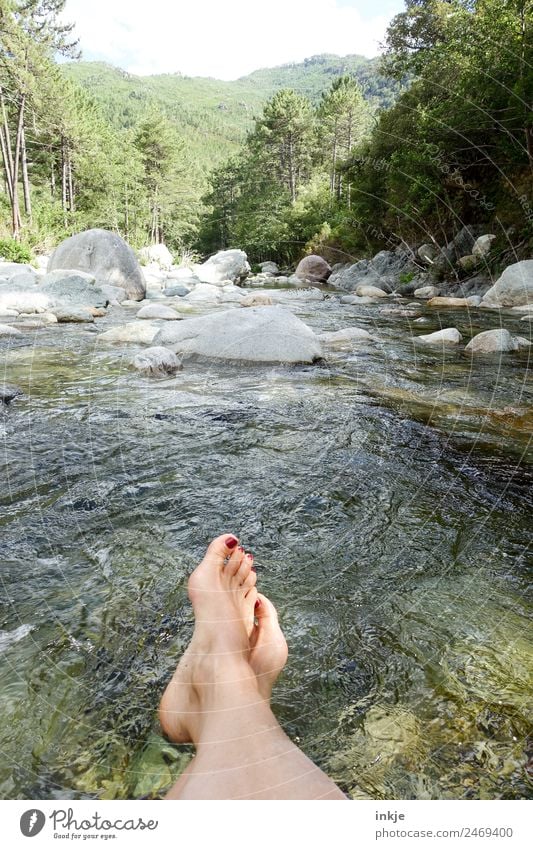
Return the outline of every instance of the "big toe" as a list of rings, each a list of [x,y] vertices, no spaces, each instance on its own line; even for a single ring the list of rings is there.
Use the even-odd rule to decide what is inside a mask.
[[[288,652],[287,644],[279,623],[276,608],[268,598],[258,592],[255,610],[257,625],[254,636],[252,648],[261,658],[264,673],[266,673],[271,662],[271,671],[280,671],[286,663]]]
[[[203,562],[211,562],[215,561],[219,563],[227,559],[235,550],[239,542],[238,537],[232,534],[223,534],[213,540],[208,547]]]

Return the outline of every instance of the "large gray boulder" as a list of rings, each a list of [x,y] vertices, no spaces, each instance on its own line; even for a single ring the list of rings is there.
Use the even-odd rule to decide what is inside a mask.
[[[30,274],[35,277],[35,269],[26,264],[9,262],[5,261],[0,261],[0,276],[9,280],[16,275],[23,274]]]
[[[241,250],[235,249],[221,251],[208,259],[204,264],[192,266],[194,273],[199,279],[203,283],[219,285],[228,280],[234,283],[238,283],[244,280],[247,276],[251,269],[247,259],[246,253]]]
[[[289,311],[280,306],[267,306],[240,310],[234,309],[185,320],[178,323],[169,323],[162,328],[154,339],[152,344],[170,347],[174,352],[225,360],[261,363],[310,363],[323,357],[320,342],[311,329]]]
[[[57,247],[49,261],[48,272],[58,269],[76,269],[93,275],[100,282],[117,286],[125,290],[130,300],[141,300],[145,297],[146,285],[142,271],[138,263],[134,252],[117,234],[101,229],[91,229],[68,238]]]
[[[507,267],[497,281],[485,294],[481,306],[493,306],[510,307],[526,305],[533,302],[533,259],[515,263]]]
[[[159,266],[159,269],[170,270],[173,264],[173,257],[171,253],[164,244],[155,244],[142,248],[139,252],[139,256],[141,260],[147,263],[153,263]]]
[[[317,255],[310,255],[303,258],[298,265],[295,272],[295,276],[301,280],[313,283],[323,282],[327,281],[331,274],[331,267],[323,258]]]

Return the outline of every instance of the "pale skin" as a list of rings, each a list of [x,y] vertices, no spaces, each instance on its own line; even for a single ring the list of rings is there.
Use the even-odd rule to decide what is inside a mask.
[[[257,591],[253,557],[245,552],[234,535],[225,534],[212,541],[203,560],[190,576],[188,589],[195,616],[194,635],[161,700],[159,711],[160,722],[166,736],[175,743],[194,743],[196,755],[168,793],[166,799],[347,799],[334,782],[304,755],[283,732],[269,707],[272,688],[287,659],[287,645],[273,604]]]

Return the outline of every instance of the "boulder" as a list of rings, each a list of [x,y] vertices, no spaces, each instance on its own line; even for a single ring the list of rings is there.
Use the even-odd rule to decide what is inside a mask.
[[[7,405],[18,396],[23,395],[23,390],[19,387],[15,385],[11,384],[3,383],[5,384],[0,383],[0,403]]]
[[[159,329],[159,325],[153,322],[134,321],[115,327],[100,334],[99,338],[106,342],[119,343],[130,343],[151,344]]]
[[[473,254],[469,254],[458,258],[457,264],[462,270],[468,273],[474,271],[479,263],[479,257]]]
[[[174,352],[165,347],[155,346],[147,349],[141,352],[134,357],[131,364],[133,368],[148,376],[158,376],[171,375],[182,368],[181,363]]]
[[[467,298],[451,297],[435,297],[428,300],[427,305],[433,307],[461,307],[468,306]]]
[[[61,270],[52,272],[44,277],[39,287],[39,291],[47,296],[52,307],[57,306],[62,308],[81,307],[105,307],[108,299],[99,287],[95,285],[95,278],[91,275],[73,271],[65,272]]]
[[[5,261],[0,261],[0,277],[3,277],[9,280],[16,275],[24,273],[35,276],[35,269],[31,266],[26,264],[9,262]]]
[[[19,326],[29,330],[41,329],[58,323],[57,317],[52,312],[44,312],[39,314],[21,315],[19,317]]]
[[[50,298],[44,293],[40,291],[11,289],[2,287],[0,290],[0,312],[9,311],[16,311],[19,313],[40,313],[46,311],[50,305]]]
[[[373,299],[386,298],[388,297],[387,293],[380,288],[372,285],[363,285],[365,284],[357,286],[356,293],[359,297],[367,297]]]
[[[466,301],[468,306],[476,307],[480,306],[482,300],[481,296],[477,295],[473,295],[468,297],[467,296]]]
[[[220,300],[221,294],[221,287],[205,283],[200,283],[184,297],[187,302],[211,302],[216,303]]]
[[[462,341],[462,334],[455,328],[446,328],[429,334],[413,337],[415,344],[440,345],[438,346],[453,347],[459,345]]]
[[[268,275],[275,275],[279,274],[279,268],[276,263],[269,261],[260,264],[261,272]]]
[[[307,281],[313,283],[326,282],[331,274],[331,267],[323,258],[317,255],[310,255],[303,258],[298,265],[295,272],[295,276],[301,280]]]
[[[485,294],[482,302],[483,306],[513,307],[533,303],[533,259],[517,262],[507,267],[497,281]]]
[[[251,269],[247,259],[247,255],[241,250],[233,249],[231,250],[221,251],[208,259],[204,264],[192,266],[194,273],[202,283],[213,284],[217,285],[229,280],[235,283],[243,281],[247,276]]]
[[[266,307],[224,311],[185,320],[177,324],[169,323],[161,329],[154,340],[154,344],[168,346],[175,352],[225,360],[261,363],[310,363],[322,357],[321,344],[311,329],[289,311],[280,306]]]
[[[164,289],[164,295],[167,297],[184,297],[189,294],[191,290],[184,285],[179,284],[175,286],[171,286]]]
[[[499,328],[482,332],[473,337],[464,350],[472,354],[488,354],[515,351],[520,347],[519,337],[513,337],[505,328]]]
[[[438,288],[432,285],[428,285],[421,288],[417,289],[413,293],[415,297],[422,299],[430,299],[436,297],[438,297],[440,293]]]
[[[139,301],[144,297],[146,286],[142,272],[134,253],[127,243],[116,234],[102,229],[91,229],[66,239],[56,248],[48,264],[48,271],[59,269],[77,269],[92,274],[100,282],[118,286],[126,291],[128,298]]]
[[[165,244],[155,244],[142,248],[139,252],[140,260],[149,263],[153,263],[165,270],[170,270],[173,264],[173,257]]]
[[[240,304],[243,307],[270,306],[274,303],[271,297],[265,293],[257,293],[252,293],[245,296],[241,299]]]
[[[186,265],[182,265],[178,266],[172,266],[171,270],[166,273],[167,280],[172,281],[179,281],[180,283],[187,279],[192,280],[196,283],[200,282],[199,278],[194,275],[192,268]]]
[[[367,342],[373,342],[377,340],[367,331],[363,329],[354,327],[349,327],[337,331],[321,333],[318,337],[322,343],[328,347],[337,348],[343,348],[352,346],[354,344],[359,344]]]
[[[128,298],[126,292],[123,288],[106,284],[101,284],[99,288],[108,303],[115,306],[120,304]]]
[[[153,320],[177,320],[182,318],[175,310],[168,306],[160,304],[149,304],[144,306],[138,311],[136,316],[138,319]]]
[[[18,336],[22,335],[20,330],[17,329],[8,325],[0,324],[0,337]]]
[[[37,284],[38,280],[37,275],[33,272],[23,272],[12,275],[9,279],[9,285],[18,288],[31,288]]]
[[[418,248],[417,252],[418,256],[425,264],[430,265],[432,264],[438,252],[438,250],[433,244],[425,243]]]
[[[485,234],[478,237],[474,243],[471,254],[481,259],[487,257],[490,252],[492,243],[496,237],[494,234]]]
[[[346,305],[367,305],[375,302],[375,299],[367,296],[362,297],[355,295],[345,295],[340,298],[340,303]]]
[[[94,316],[90,309],[81,307],[63,308],[59,308],[55,307],[52,311],[59,323],[94,323]]]

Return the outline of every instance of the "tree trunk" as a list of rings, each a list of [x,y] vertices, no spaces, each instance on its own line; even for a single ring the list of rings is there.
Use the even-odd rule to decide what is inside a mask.
[[[66,154],[66,142],[64,137],[61,138],[61,172],[62,194],[62,205],[65,227],[67,227],[67,177]]]
[[[50,185],[51,197],[54,198],[55,196],[56,188],[55,165],[53,158],[51,164],[50,181]]]
[[[9,200],[11,206],[12,204],[12,174],[9,165],[8,151],[4,135],[4,131],[2,126],[0,126],[0,144],[5,176],[6,190]]]
[[[21,146],[23,130],[25,99],[25,95],[22,95],[20,102],[15,148],[15,152],[13,162],[12,187],[13,192],[12,207],[12,230],[13,238],[18,241],[20,240],[21,223],[18,194],[18,171],[21,152]]]
[[[67,166],[68,188],[69,210],[71,213],[75,213],[75,204],[73,184],[72,166],[71,164],[70,153],[71,152],[67,151]]]
[[[23,184],[24,198],[25,212],[28,217],[30,226],[32,223],[32,211],[30,189],[27,158],[24,122],[22,125],[21,138],[21,160]]]

